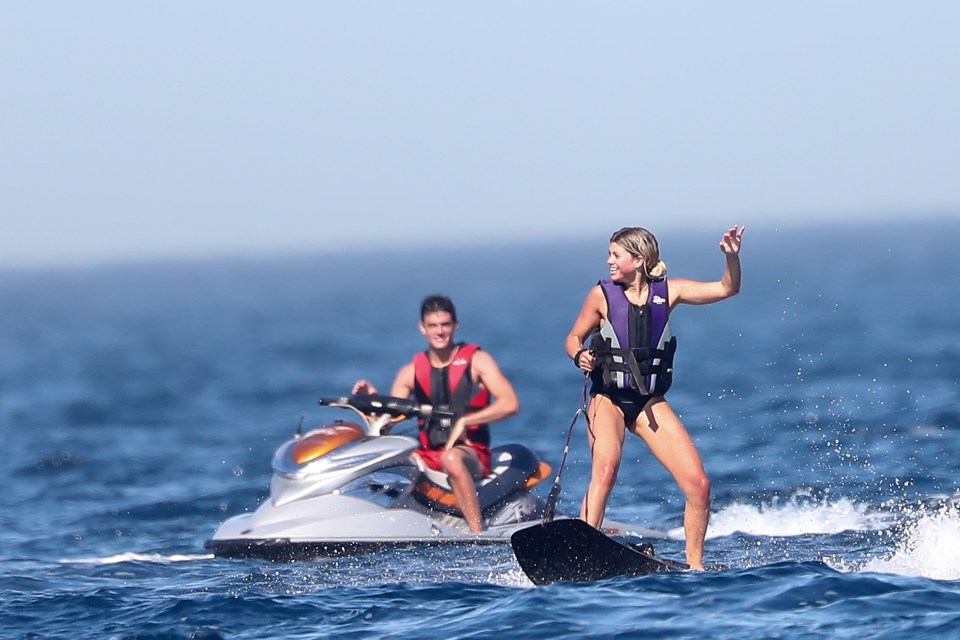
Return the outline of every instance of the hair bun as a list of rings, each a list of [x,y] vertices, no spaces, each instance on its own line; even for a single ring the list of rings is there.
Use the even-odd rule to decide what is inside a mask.
[[[663,260],[659,260],[657,263],[647,270],[647,276],[652,279],[658,280],[662,279],[666,276],[667,272],[667,264]]]

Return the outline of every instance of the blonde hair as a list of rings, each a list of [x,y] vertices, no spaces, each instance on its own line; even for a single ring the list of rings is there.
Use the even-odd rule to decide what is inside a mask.
[[[611,237],[609,242],[618,244],[628,251],[633,257],[643,259],[645,274],[648,279],[657,280],[663,279],[667,273],[667,264],[660,259],[658,242],[653,234],[644,228],[640,227],[623,227],[614,233]]]

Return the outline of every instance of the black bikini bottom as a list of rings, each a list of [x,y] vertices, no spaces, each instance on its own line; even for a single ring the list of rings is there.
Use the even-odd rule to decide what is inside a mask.
[[[608,397],[614,405],[618,407],[623,414],[625,424],[628,428],[633,425],[640,414],[649,402],[654,396],[643,394],[638,391],[631,389],[623,389],[617,388],[602,390],[591,388],[590,395],[602,395]]]

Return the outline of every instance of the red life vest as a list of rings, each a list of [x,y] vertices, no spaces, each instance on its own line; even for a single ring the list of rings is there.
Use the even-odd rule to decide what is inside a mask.
[[[450,364],[445,367],[432,367],[427,351],[415,355],[413,360],[415,373],[414,395],[418,402],[452,410],[456,414],[453,419],[421,419],[419,439],[423,449],[439,449],[445,445],[451,427],[459,417],[479,410],[489,405],[490,395],[486,388],[474,383],[470,374],[473,357],[480,347],[472,344],[460,343]],[[489,427],[485,424],[468,426],[465,436],[472,442],[489,446],[490,440]]]

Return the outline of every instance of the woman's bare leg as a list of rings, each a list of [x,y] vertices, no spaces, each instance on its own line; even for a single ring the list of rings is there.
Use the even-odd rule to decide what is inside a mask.
[[[685,496],[684,524],[687,562],[694,569],[703,569],[703,547],[709,520],[710,498],[710,484],[697,449],[682,423],[665,399],[658,397],[650,401],[631,429],[645,441],[656,458],[672,475]]]
[[[588,441],[592,454],[592,466],[590,482],[581,509],[580,518],[595,528],[601,528],[608,499],[616,482],[621,459],[625,432],[622,412],[606,397],[598,395],[592,398],[588,410],[589,421],[588,428]]]

